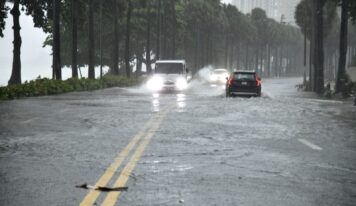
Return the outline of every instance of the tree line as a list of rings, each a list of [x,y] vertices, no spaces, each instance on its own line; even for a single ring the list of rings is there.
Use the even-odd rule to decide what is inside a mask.
[[[316,92],[320,94],[324,93],[324,85],[325,80],[336,80],[335,93],[344,93],[349,80],[346,74],[346,67],[351,65],[356,66],[356,6],[356,1],[352,0],[302,0],[296,8],[295,17],[297,23],[301,28],[302,33],[305,37],[305,46],[309,48],[308,57],[309,55],[309,82],[308,89]],[[308,46],[306,41],[309,42]]]
[[[13,17],[14,42],[12,74],[8,84],[21,84],[21,38],[19,17],[21,8],[26,14],[32,16],[35,26],[43,29],[48,35],[44,45],[52,47],[53,54],[53,79],[62,80],[62,68],[66,66],[72,68],[72,78],[78,78],[78,66],[88,66],[88,78],[95,79],[95,67],[109,66],[109,73],[116,75],[137,76],[144,72],[151,72],[153,63],[159,59],[185,59],[190,69],[194,72],[207,65],[232,69],[250,69],[257,70],[263,77],[277,76],[298,75],[302,74],[303,52],[303,37],[300,29],[285,22],[268,18],[265,11],[259,8],[253,9],[250,14],[243,14],[236,7],[229,4],[223,4],[218,0],[49,0],[0,0],[0,36],[5,26],[5,20],[10,13]]]

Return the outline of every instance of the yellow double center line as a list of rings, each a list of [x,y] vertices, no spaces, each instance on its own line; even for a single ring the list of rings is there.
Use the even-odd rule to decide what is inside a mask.
[[[95,185],[95,187],[102,186],[106,186],[111,179],[114,175],[119,167],[128,156],[132,149],[142,140],[138,146],[127,164],[116,181],[113,187],[124,187],[128,179],[136,165],[138,161],[142,155],[146,147],[159,127],[163,119],[169,111],[171,107],[168,107],[157,114],[148,121],[140,132],[136,135],[133,138],[130,142],[120,153],[112,164],[108,167],[104,173],[100,178]],[[88,193],[80,204],[80,206],[93,206],[101,191],[93,190]],[[120,191],[109,192],[101,206],[111,206],[115,205],[121,193]]]

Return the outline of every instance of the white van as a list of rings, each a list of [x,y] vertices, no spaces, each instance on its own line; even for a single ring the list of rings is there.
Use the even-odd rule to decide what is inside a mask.
[[[161,91],[165,90],[180,91],[187,89],[188,85],[188,81],[192,78],[190,77],[188,69],[186,68],[186,64],[185,60],[160,60],[155,62],[155,67],[153,73],[151,77],[147,83],[148,88],[153,91]]]

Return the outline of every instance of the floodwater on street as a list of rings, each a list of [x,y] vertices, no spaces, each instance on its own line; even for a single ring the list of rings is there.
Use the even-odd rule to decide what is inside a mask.
[[[313,93],[298,92],[295,85],[301,82],[302,78],[263,79],[262,98],[226,98],[223,86],[213,86],[193,81],[186,92],[153,94],[141,87],[127,88],[114,88],[91,92],[71,93],[62,95],[31,98],[0,102],[0,205],[8,206],[29,205],[87,205],[91,204],[104,205],[260,205],[266,206],[329,205],[356,205],[356,109],[350,101],[338,101],[317,98]],[[102,178],[107,180],[105,187],[128,186],[128,191],[93,192],[76,186],[83,184],[97,185]]]

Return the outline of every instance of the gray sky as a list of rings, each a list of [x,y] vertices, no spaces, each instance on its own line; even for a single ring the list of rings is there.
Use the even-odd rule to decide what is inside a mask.
[[[22,77],[23,81],[27,80],[34,79],[40,75],[50,77],[51,75],[51,49],[48,47],[42,49],[42,45],[46,37],[42,30],[34,27],[31,17],[22,15],[20,16],[22,43],[21,51],[22,69]],[[9,13],[6,23],[6,27],[4,33],[4,37],[0,39],[0,46],[1,50],[0,57],[0,85],[2,86],[6,85],[11,75],[12,65],[12,57],[13,47],[12,43],[13,39],[12,21],[12,17]]]
[[[23,81],[36,79],[38,76],[52,78],[52,64],[51,47],[42,47],[47,35],[40,28],[35,28],[31,17],[23,14],[20,17],[22,43],[21,50],[22,78],[22,83]],[[3,38],[0,38],[0,86],[6,86],[8,81],[10,78],[12,69],[13,49],[13,29],[12,31],[13,20],[12,16],[9,14],[6,20],[6,24]],[[62,71],[62,76],[64,80],[71,77],[71,68],[64,68]],[[81,70],[83,76],[86,77],[87,75],[87,69],[83,68]],[[99,68],[96,68],[96,73],[99,77]],[[105,66],[104,71],[108,70]]]

